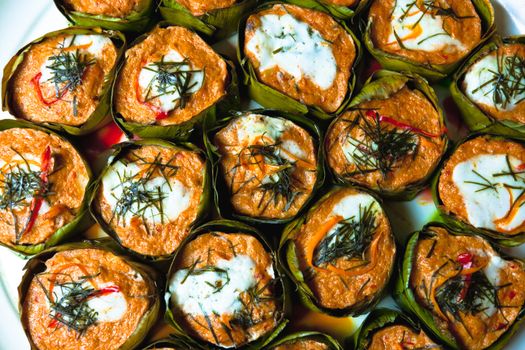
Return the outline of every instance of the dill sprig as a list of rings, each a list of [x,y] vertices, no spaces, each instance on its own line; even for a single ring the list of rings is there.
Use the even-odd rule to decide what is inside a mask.
[[[461,321],[460,316],[460,312],[473,315],[484,312],[493,307],[499,310],[502,306],[499,301],[498,290],[510,285],[498,286],[492,285],[483,271],[478,271],[468,276],[459,275],[451,278],[436,290],[436,300],[442,310],[451,315],[457,320]]]
[[[417,136],[408,129],[399,131],[395,128],[389,127],[380,122],[380,115],[376,110],[374,118],[368,118],[359,110],[359,115],[353,120],[342,119],[349,124],[345,129],[346,141],[353,145],[357,151],[347,154],[352,158],[357,170],[343,175],[349,178],[357,173],[364,174],[379,171],[384,177],[394,169],[397,162],[401,160],[410,154],[415,154],[418,142]],[[359,129],[363,135],[363,139],[355,139],[350,136],[353,129]]]
[[[491,95],[493,100],[494,105],[506,109],[509,104],[512,103],[512,100],[517,99],[520,95],[525,93],[525,58],[516,55],[510,56],[500,55],[498,52],[497,57],[497,70],[487,69],[488,72],[492,75],[491,78],[472,91],[473,94],[490,86],[490,89],[483,95],[486,96]],[[517,104],[525,100],[525,96],[516,101],[513,103]]]
[[[416,0],[407,5],[402,15],[399,19],[400,22],[404,20],[409,14],[411,9],[415,7],[419,8],[422,13],[416,22],[414,23],[413,28],[414,28],[419,24],[426,14],[430,14],[433,16],[447,17],[451,18],[456,21],[464,19],[473,18],[473,16],[462,16],[457,14],[451,6],[446,8],[439,5],[441,4],[435,4],[439,1],[433,0],[426,0],[422,1]]]
[[[122,193],[119,197],[113,196],[117,201],[112,213],[111,223],[116,217],[117,223],[122,222],[125,224],[125,216],[129,213],[137,217],[141,217],[143,226],[149,235],[150,231],[146,214],[155,209],[159,212],[162,224],[164,221],[164,214],[163,201],[166,197],[159,186],[152,188],[147,187],[148,182],[153,179],[158,172],[166,181],[171,190],[169,178],[176,175],[179,167],[171,164],[175,156],[166,162],[163,161],[159,152],[155,157],[153,161],[149,161],[135,154],[132,154],[139,167],[146,167],[146,169],[137,173],[118,173],[120,183],[110,190],[114,190],[121,186]]]
[[[334,263],[337,259],[342,258],[348,259],[359,258],[365,260],[365,253],[373,238],[373,232],[377,229],[376,218],[376,211],[373,207],[373,203],[366,207],[359,207],[359,217],[353,216],[338,223],[333,232],[323,238],[315,249],[313,262],[315,266],[320,266],[324,264]]]
[[[199,83],[195,82],[191,82],[193,77],[196,73],[203,72],[203,70],[189,68],[190,63],[187,58],[180,62],[169,62],[164,60],[166,56],[162,56],[161,60],[144,67],[144,69],[156,73],[147,86],[146,91],[145,101],[149,101],[165,95],[178,93],[178,97],[172,101],[177,103],[176,108],[183,109],[193,94],[192,89]],[[157,94],[152,93],[155,86]]]
[[[241,327],[243,329],[249,329],[265,321],[270,317],[275,317],[275,311],[272,311],[271,315],[269,315],[265,312],[260,312],[262,304],[275,302],[278,298],[273,295],[272,291],[279,280],[277,279],[272,279],[264,284],[258,283],[250,288],[239,297],[240,302],[242,303],[243,307],[240,311],[235,312],[234,316],[230,323],[233,326]]]
[[[46,68],[50,69],[52,76],[47,80],[54,85],[56,99],[61,99],[67,91],[74,91],[78,86],[82,84],[83,75],[87,67],[95,63],[95,59],[89,57],[87,53],[83,53],[78,49],[72,51],[66,50],[65,44],[65,39],[58,47],[59,51],[47,59],[51,62]],[[77,99],[74,95],[72,102],[72,106],[75,117],[78,114],[77,109]],[[71,46],[74,41],[74,36],[71,42]]]
[[[60,288],[60,294],[53,291],[53,295],[44,286],[37,276],[36,280],[43,290],[50,305],[50,312],[49,316],[54,320],[64,325],[69,329],[78,332],[80,337],[90,326],[97,324],[98,312],[89,306],[88,302],[90,298],[94,296],[97,292],[87,281],[95,276],[83,276],[76,280],[69,276],[69,281],[60,283],[56,283],[55,288]]]
[[[22,164],[15,163],[9,164],[6,171],[0,169],[0,210],[8,210],[12,217],[16,240],[18,242],[23,231],[19,226],[18,216],[14,211],[31,205],[29,199],[34,198],[44,198],[50,195],[50,183],[43,181],[41,177],[42,170],[31,170],[29,163],[20,153],[13,149],[22,159]]]
[[[245,185],[254,180],[259,181],[258,190],[262,190],[262,195],[257,207],[264,211],[271,204],[277,206],[280,201],[285,201],[284,211],[288,211],[295,200],[302,192],[293,179],[293,173],[295,169],[295,162],[292,162],[282,156],[279,149],[280,142],[278,141],[272,144],[250,145],[242,149],[238,154],[238,160],[236,165],[229,171],[233,173],[230,188],[233,194],[238,193]],[[244,164],[253,165],[257,165],[262,171],[265,164],[277,167],[277,171],[267,176],[260,181],[255,177],[247,179],[234,191],[234,182],[238,168],[244,166]],[[243,161],[243,157],[247,157],[248,161]]]

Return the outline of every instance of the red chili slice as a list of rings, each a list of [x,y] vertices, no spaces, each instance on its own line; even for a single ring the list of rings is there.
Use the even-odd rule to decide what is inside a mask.
[[[40,194],[32,199],[30,206],[30,216],[24,230],[21,234],[21,236],[30,231],[34,225],[37,218],[42,205],[43,198]],[[50,170],[51,160],[51,149],[48,145],[45,150],[41,156],[41,171],[40,177],[44,188],[48,182],[48,174]]]
[[[398,128],[411,131],[417,134],[427,137],[432,138],[440,137],[446,132],[446,128],[441,134],[433,134],[423,130],[401,122],[390,117],[381,115],[377,111],[371,110],[366,111],[366,116],[371,118],[378,119],[380,123],[383,122],[390,124]]]
[[[67,93],[68,89],[64,89],[59,97],[56,98],[51,100],[46,100],[44,96],[43,95],[40,85],[40,79],[43,73],[39,72],[32,80],[31,78],[31,82],[33,85],[41,102],[47,106],[49,106],[61,100],[63,96]]]

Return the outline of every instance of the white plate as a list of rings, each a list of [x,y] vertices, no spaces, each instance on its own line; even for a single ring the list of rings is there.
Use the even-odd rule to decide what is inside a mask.
[[[16,51],[26,43],[48,32],[67,26],[67,22],[55,7],[51,0],[0,0],[0,67],[3,67]],[[30,349],[21,326],[16,308],[17,302],[17,287],[22,275],[22,269],[25,261],[6,249],[0,246],[0,350],[21,350]],[[396,235],[405,236],[411,232],[420,228],[435,215],[436,208],[425,192],[410,202],[388,202],[386,206]],[[497,28],[502,35],[525,34],[525,0],[492,0],[496,13]],[[329,332],[333,326],[329,323],[323,325],[320,320],[308,315],[302,320],[297,320],[303,327],[316,327]],[[505,349],[512,350],[525,350],[525,333],[522,328]],[[234,50],[233,40],[216,45],[218,50],[231,55]],[[521,247],[508,250],[512,255],[525,258],[525,244]],[[379,304],[383,306],[395,307],[391,298],[387,298]],[[354,319],[353,327],[357,326],[364,317]],[[438,94],[442,96],[448,93],[438,86]],[[0,111],[0,118],[10,118],[9,114]],[[333,332],[340,334],[340,330],[336,331],[332,328]]]

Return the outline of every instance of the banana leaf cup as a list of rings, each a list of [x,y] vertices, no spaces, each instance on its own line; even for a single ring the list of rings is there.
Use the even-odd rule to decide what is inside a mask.
[[[371,312],[363,322],[359,328],[349,340],[352,350],[368,350],[371,343],[372,338],[376,332],[389,327],[396,326],[403,327],[402,334],[401,347],[405,344],[416,348],[427,349],[439,348],[427,336],[419,324],[408,316],[396,310],[381,308],[377,308]],[[423,338],[424,344],[420,344],[410,340],[407,335],[408,332],[419,332],[418,338]],[[399,339],[393,338],[394,341]]]
[[[342,5],[338,5],[329,0],[285,0],[286,2],[326,12],[330,14],[334,17],[338,18],[342,20],[347,20],[352,18],[356,16],[365,11],[369,4],[370,0],[362,0],[356,1],[357,5],[346,6]]]
[[[39,229],[38,225],[43,225],[45,221],[39,222],[38,213],[52,194],[51,189],[62,194],[69,188],[63,188],[68,182],[59,188],[50,183],[46,175],[45,180],[40,176],[44,173],[57,176],[60,168],[53,166],[55,170],[42,170],[35,172],[32,168],[26,169],[23,165],[28,164],[23,151],[17,151],[24,147],[23,137],[32,142],[31,150],[41,146],[41,137],[49,137],[48,141],[51,146],[47,146],[42,154],[42,164],[54,164],[55,156],[63,160],[62,166],[73,172],[73,164],[75,168],[75,176],[85,181],[85,185],[81,190],[82,195],[78,207],[70,209],[75,213],[70,219],[63,218],[65,223],[57,227],[51,234],[35,243],[25,243],[21,241],[17,243],[8,243],[4,242],[0,244],[12,250],[25,256],[34,255],[67,239],[76,233],[82,231],[91,225],[91,220],[88,213],[88,200],[92,191],[91,182],[92,174],[88,164],[69,141],[52,131],[22,120],[5,119],[0,122],[0,131],[17,133],[22,139],[13,141],[8,147],[24,162],[20,165],[12,158],[9,163],[12,170],[18,169],[17,174],[24,174],[24,177],[10,176],[12,171],[6,174],[2,173],[4,179],[1,186],[3,211],[10,211],[10,215],[5,217],[10,219],[5,222],[8,226],[12,225],[11,214],[15,219],[15,223],[20,222],[14,212],[26,207],[33,208],[26,222],[20,238]],[[37,195],[42,187],[47,189],[46,194]],[[67,163],[63,152],[71,152]],[[51,208],[63,206],[56,201]],[[29,198],[25,191],[34,191]],[[15,228],[15,233],[21,230],[18,224]],[[68,181],[63,173],[61,181]],[[24,204],[30,198],[32,203]],[[9,202],[9,198],[13,198],[13,202]],[[6,181],[9,177],[13,182]],[[3,232],[8,232],[6,226]],[[33,177],[38,176],[40,181]]]
[[[191,29],[215,40],[225,39],[236,31],[239,22],[243,16],[257,5],[258,0],[241,0],[226,8],[216,9],[210,10],[202,14],[195,15],[186,7],[182,5],[176,0],[162,0],[159,9],[160,13],[165,21],[175,25],[179,25],[187,27]]]
[[[200,223],[207,215],[210,204],[211,185],[209,164],[203,151],[189,143],[176,144],[158,139],[145,139],[136,141],[120,143],[114,146],[105,168],[94,183],[90,201],[91,214],[109,236],[113,238],[124,250],[144,260],[159,262],[168,260],[175,252],[194,227]],[[137,174],[145,173],[136,180],[132,170],[127,170],[130,165],[139,165]],[[118,180],[114,184],[111,180],[113,170],[117,173]],[[126,164],[125,168],[119,172],[119,164]],[[114,190],[118,188],[123,188],[118,195]],[[116,187],[109,189],[103,188],[112,184]],[[190,198],[186,197],[187,192],[192,193]],[[179,217],[186,219],[181,224]],[[115,197],[114,202],[108,197]],[[180,206],[183,201],[187,206]],[[132,215],[128,222],[127,215]],[[158,190],[163,193],[157,196]]]
[[[416,251],[418,243],[426,239],[432,239],[436,234],[436,230],[442,230],[446,232],[447,228],[442,223],[434,222],[426,225],[423,229],[412,234],[407,241],[404,256],[399,260],[397,278],[395,282],[393,297],[403,310],[416,317],[430,333],[428,334],[439,340],[449,348],[454,349],[461,349],[465,346],[453,335],[452,330],[448,330],[444,325],[440,326],[436,320],[440,318],[419,301],[416,295],[416,291],[418,287],[413,286],[411,282],[416,265],[415,266]],[[511,325],[507,324],[503,334],[501,334],[491,345],[484,348],[490,350],[503,349],[512,337],[519,329],[523,321],[523,317],[525,314],[525,310],[522,305],[516,317]],[[468,237],[471,239],[478,239],[485,242],[490,247],[489,243],[478,237],[473,237],[462,232],[447,231],[454,237]],[[464,264],[469,255],[465,253],[459,256],[458,263]],[[499,254],[504,261],[508,261],[509,257],[503,254]],[[524,264],[521,260],[513,259],[514,263]],[[428,256],[431,257],[434,249],[431,249]],[[454,301],[458,299],[450,298],[446,300]],[[493,247],[495,254],[500,253]],[[485,336],[486,334],[479,334],[478,337]],[[497,285],[492,287],[499,288]],[[454,263],[457,261],[450,260]],[[475,334],[472,339],[476,338]]]
[[[226,347],[249,349],[264,349],[284,328],[289,321],[285,318],[289,308],[286,281],[273,251],[262,235],[257,230],[243,223],[229,220],[215,220],[207,223],[194,230],[192,236],[187,239],[175,255],[168,273],[165,297],[166,308],[165,321],[175,329],[173,336],[181,339],[193,348],[208,350]],[[223,311],[220,301],[206,304],[202,303],[197,313],[187,314],[188,300],[183,289],[188,288],[188,296],[197,300],[207,299],[221,293],[238,277],[249,280],[251,275],[265,262],[269,262],[273,268],[269,267],[263,275],[271,279],[267,282],[255,281],[237,289],[233,296],[241,302],[235,312]],[[247,259],[252,260],[255,253],[260,253],[256,265],[252,267],[251,272],[239,274],[244,268]],[[198,258],[193,260],[195,254],[199,254],[200,249],[206,256],[205,260],[212,261],[210,265],[200,266],[204,261]],[[213,246],[210,252],[206,254],[206,240],[212,240]],[[200,287],[195,284],[197,279],[212,279],[200,282],[206,285]],[[206,328],[199,326],[201,317],[205,320]],[[180,270],[179,265],[188,263],[189,268]],[[192,321],[199,322],[196,327],[188,322],[188,316]],[[186,303],[184,309],[174,303]],[[217,274],[227,276],[225,280],[219,278]],[[212,289],[217,289],[216,293],[206,294]],[[222,257],[217,261],[216,253]],[[216,327],[219,316],[221,323]],[[209,307],[213,309],[213,313],[208,312]],[[232,268],[238,273],[234,276]],[[245,291],[248,286],[249,292],[238,292]],[[186,288],[185,283],[192,286]],[[259,329],[252,332],[253,327]],[[213,274],[218,278],[214,281]],[[248,247],[249,251],[243,252]]]
[[[338,183],[354,184],[368,188],[383,197],[399,200],[411,200],[429,183],[433,173],[440,163],[448,144],[444,115],[435,92],[425,79],[418,75],[406,72],[402,73],[381,70],[374,73],[365,83],[361,91],[354,96],[347,109],[331,123],[325,137],[325,158],[332,175]],[[360,145],[355,150],[347,149],[347,145]],[[373,152],[373,144],[377,144],[381,151]],[[408,137],[405,144],[402,140],[403,135]],[[364,138],[360,139],[360,132],[364,133]],[[370,149],[368,153],[363,149]]]
[[[289,222],[302,213],[323,183],[325,176],[323,164],[322,139],[322,132],[317,124],[303,116],[275,110],[256,109],[242,112],[231,112],[225,117],[215,122],[211,118],[205,121],[204,143],[210,160],[212,164],[213,198],[216,211],[220,217],[232,217],[249,223],[280,224]],[[237,181],[234,175],[230,181],[226,179],[225,174],[236,173],[237,163],[230,170],[224,170],[221,162],[224,158],[225,164],[229,161],[228,146],[230,130],[248,123],[252,118],[263,118],[270,120],[284,130],[294,130],[295,133],[288,136],[288,142],[293,141],[308,145],[307,139],[311,137],[312,154],[307,154],[293,164],[309,162],[311,157],[316,160],[315,169],[315,179],[311,179],[313,172],[305,167],[299,166],[289,176],[296,177],[303,182],[301,188],[308,187],[310,191],[303,191],[308,196],[303,200],[303,193],[288,197],[286,193],[280,191],[281,187],[260,193],[262,184],[249,190],[245,184],[234,191],[232,185]],[[285,142],[281,138],[284,134],[268,141],[260,148],[255,144],[250,144],[244,148],[251,151],[247,163],[260,162],[252,159],[258,151],[264,152],[264,148],[272,154],[267,154],[273,160],[286,162],[290,157],[287,152],[283,157],[282,150],[272,144],[278,145]],[[233,202],[234,195],[241,194],[245,187],[250,210],[254,213],[241,212],[239,208],[245,209],[243,205]],[[244,126],[252,129],[253,133],[263,125],[264,121],[259,125],[256,119],[255,124]],[[300,190],[290,185],[285,188],[296,194]],[[264,168],[267,160],[263,160],[261,164]],[[296,212],[291,215],[286,214],[291,210]],[[300,172],[309,176],[295,175]],[[220,148],[217,144],[220,136]],[[262,135],[268,135],[274,132],[269,132]],[[298,135],[304,139],[298,139]],[[304,145],[304,149],[310,149]],[[281,207],[283,200],[285,205]]]
[[[129,9],[128,13],[123,13],[111,15],[101,12],[102,8],[93,7],[94,14],[80,11],[76,11],[73,7],[67,5],[64,0],[53,0],[58,9],[69,21],[75,25],[86,26],[97,26],[105,29],[136,33],[145,31],[153,21],[156,2],[155,0],[140,0],[135,8]],[[96,1],[93,1],[97,7]]]
[[[369,311],[378,303],[388,288],[390,278],[394,269],[396,245],[386,213],[381,208],[380,200],[363,190],[355,187],[345,186],[334,186],[311,207],[308,212],[285,227],[282,234],[278,252],[279,259],[288,276],[296,286],[299,298],[304,305],[311,310],[337,317],[360,315]],[[357,235],[355,241],[345,238],[346,232]],[[369,262],[361,260],[370,255]],[[385,259],[378,264],[376,259]],[[315,293],[311,286],[315,282]],[[330,240],[337,242],[331,246]],[[362,242],[354,246],[352,242]],[[382,266],[373,271],[378,265]]]
[[[36,339],[31,332],[37,332],[37,327],[42,327],[50,337],[69,337],[69,341],[80,341],[84,347],[94,346],[92,341],[86,341],[81,337],[88,337],[90,333],[90,327],[96,327],[108,320],[98,319],[105,317],[105,312],[87,314],[102,305],[89,304],[90,301],[100,298],[106,298],[107,303],[113,294],[120,296],[122,289],[130,286],[121,283],[95,290],[95,286],[91,287],[89,283],[97,283],[96,278],[125,278],[144,285],[140,292],[151,291],[142,298],[138,298],[144,310],[135,326],[124,341],[120,344],[116,344],[120,350],[132,350],[143,341],[152,327],[158,319],[161,301],[159,294],[158,273],[149,266],[135,262],[121,252],[113,241],[107,238],[103,239],[69,243],[46,250],[29,260],[25,267],[25,272],[18,288],[20,317],[32,349],[38,349],[42,339]],[[51,259],[61,259],[66,262],[69,257],[81,256],[85,258],[82,262],[87,263],[90,258],[103,257],[96,263],[105,264],[106,269],[122,267],[135,273],[136,278],[111,275],[107,272],[82,276],[82,272],[73,269],[87,270],[92,269],[93,265],[87,266],[77,263],[60,265],[60,271],[56,272],[45,264]],[[38,326],[34,319],[29,323],[28,317],[36,312],[30,303],[45,302],[47,297],[52,306],[49,312],[49,321],[41,318],[39,322],[46,322]],[[66,307],[62,306],[63,315],[57,311],[61,306],[61,302],[67,302],[67,293],[77,293],[75,301],[68,304],[69,312],[78,311],[77,318],[67,318]],[[112,335],[102,340],[93,335],[95,343],[100,341],[107,345],[113,338],[117,342],[122,338]],[[58,298],[59,286],[64,293],[63,298],[52,301],[52,298]],[[56,280],[65,275],[67,270],[70,278],[60,282]],[[54,290],[54,295],[45,289],[47,285]],[[73,273],[81,275],[76,282]],[[124,301],[125,303],[132,302],[132,298]],[[109,307],[106,302],[102,307]],[[52,284],[52,277],[56,278]],[[43,295],[39,293],[41,287]],[[85,333],[76,333],[82,330]],[[117,320],[110,321],[122,323]],[[102,258],[109,258],[109,261]]]
[[[349,102],[356,82],[355,70],[361,59],[361,44],[345,22],[332,17],[324,11],[317,11],[317,7],[310,2],[306,4],[298,0],[301,6],[279,2],[272,1],[259,6],[239,22],[238,37],[237,58],[241,65],[243,78],[242,83],[247,89],[247,95],[265,108],[281,110],[289,113],[305,115],[310,114],[321,119],[330,119],[341,112]],[[247,23],[251,15],[257,15],[260,11],[274,10],[277,5],[291,6],[299,11],[311,11],[311,16],[323,16],[322,24],[333,21],[338,30],[348,35],[343,35],[348,41],[329,42],[337,44],[341,51],[347,51],[346,43],[352,45],[353,56],[347,52],[339,58],[339,62],[333,61],[336,66],[342,63],[349,66],[349,75],[343,84],[345,91],[344,96],[334,81],[327,89],[323,90],[324,95],[341,96],[340,103],[323,101],[319,100],[320,93],[308,92],[308,87],[301,92],[299,86],[304,79],[299,80],[295,78],[287,79],[294,82],[293,87],[281,85],[273,87],[261,80],[255,67],[245,52],[245,36],[247,28]],[[310,88],[322,89],[319,85],[308,78]],[[279,54],[283,50],[281,46],[273,51],[273,55]],[[301,100],[305,97],[312,101],[308,105]],[[292,88],[299,97],[291,98]],[[310,30],[311,35],[317,31]],[[326,33],[336,33],[333,30]],[[282,70],[276,76],[282,75]],[[346,62],[346,58],[352,61]],[[286,12],[290,10],[285,7]]]
[[[191,349],[192,345],[177,337],[169,337],[167,338],[161,339],[153,342],[145,346],[142,350],[168,349],[178,350],[187,349]]]
[[[523,187],[522,171],[514,169],[519,167],[512,158],[519,157],[523,154],[524,141],[490,134],[482,134],[478,133],[469,136],[457,144],[455,148],[450,151],[432,180],[431,189],[434,202],[440,213],[440,219],[452,230],[466,234],[483,236],[499,246],[512,247],[525,243],[525,233],[521,225],[512,228],[504,219],[500,227],[498,223],[502,213],[493,212],[495,206],[502,208],[510,205],[508,217],[513,218],[513,209],[520,211],[521,205],[515,203],[522,201],[521,195],[512,193]],[[484,156],[501,157],[497,166],[502,167],[502,174],[485,171],[486,167],[476,169],[474,164],[470,166],[470,179],[464,178],[463,186],[476,186],[469,195],[471,202],[474,195],[486,193],[493,194],[503,193],[503,195],[510,193],[509,201],[501,200],[497,197],[481,200],[478,211],[459,210],[453,195],[449,195],[449,203],[455,203],[453,208],[443,200],[441,190],[451,194],[451,188],[457,186],[456,181],[452,182],[447,178],[443,178],[444,174],[450,175],[464,157],[460,154],[468,154],[472,156],[466,160]],[[494,228],[487,227],[487,221],[482,226],[471,222],[470,216],[476,212],[482,214],[490,211],[494,216]],[[516,181],[516,183],[508,187],[508,181]],[[453,169],[447,166],[448,163],[455,164]],[[461,196],[461,202],[467,201]],[[515,177],[512,177],[512,172],[516,172]],[[498,151],[494,153],[494,146]],[[475,147],[478,146],[477,150],[470,147]],[[509,169],[509,173],[505,173]]]
[[[468,52],[456,61],[451,63],[442,63],[436,64],[415,61],[403,56],[387,52],[376,46],[372,38],[372,20],[369,18],[363,31],[363,43],[372,55],[381,65],[385,69],[397,71],[409,71],[420,75],[432,82],[436,82],[445,78],[455,71],[461,63],[469,54]],[[471,51],[480,46],[493,35],[495,31],[494,10],[489,0],[472,0],[472,3],[481,21],[481,40],[473,47]],[[401,49],[406,49],[398,35],[395,41],[400,42]],[[418,42],[418,45],[425,41],[424,39]],[[463,19],[469,19],[469,17],[464,17]]]
[[[514,36],[503,38],[496,36],[485,45],[465,62],[454,75],[450,88],[451,94],[463,117],[464,121],[472,132],[488,132],[516,138],[525,139],[525,122],[512,118],[512,114],[516,115],[524,112],[515,112],[520,102],[511,110],[507,110],[506,106],[501,110],[498,106],[495,111],[492,107],[484,108],[466,94],[465,79],[471,68],[482,59],[489,57],[496,52],[497,60],[503,63],[498,67],[506,76],[499,85],[493,80],[493,84],[489,83],[486,89],[495,89],[486,94],[494,100],[497,106],[507,104],[512,99],[519,98],[521,90],[506,87],[506,81],[517,80],[516,87],[525,84],[525,76],[506,70],[514,65],[513,59],[506,63],[505,57],[515,57],[518,71],[523,64],[524,58],[518,55],[512,56],[506,54],[500,55],[499,51],[514,45],[520,45],[525,47],[525,36]],[[480,88],[471,91],[478,90],[482,93],[486,92],[481,90],[487,83],[480,81]]]
[[[303,348],[307,350],[307,346],[324,346],[323,349],[334,350],[342,350],[343,348],[339,343],[339,342],[327,334],[313,331],[303,331],[295,333],[280,337],[267,346],[267,349],[272,350],[279,349],[280,346],[283,346],[286,350],[287,346],[292,346],[298,344]]]
[[[60,132],[64,132],[73,135],[83,135],[89,133],[106,124],[111,120],[111,87],[115,78],[118,65],[126,48],[126,37],[121,33],[116,31],[104,30],[98,27],[70,27],[61,30],[50,32],[26,45],[17,52],[11,59],[4,68],[4,72],[2,80],[2,109],[9,112],[18,119],[28,119],[31,121]],[[15,108],[13,87],[19,70],[35,45],[39,45],[46,41],[62,35],[70,36],[85,35],[101,35],[110,39],[116,50],[116,54],[115,61],[112,67],[104,77],[100,93],[97,99],[96,106],[93,111],[82,124],[73,123],[47,122],[38,116],[38,120],[34,121],[34,117],[28,118],[24,118],[21,111]],[[50,105],[60,101],[63,96],[67,95],[68,89],[65,87],[59,98],[45,103],[48,109]],[[71,56],[51,56],[58,59],[65,60],[70,59]],[[79,60],[86,55],[77,51],[76,56]],[[73,116],[78,112],[77,108],[73,102]],[[65,84],[72,85],[72,81],[66,80]],[[86,67],[93,65],[93,61],[89,61]],[[39,97],[43,100],[41,91]],[[28,86],[34,85],[24,82]],[[43,72],[39,72],[40,76]]]
[[[217,91],[208,92],[208,98],[212,97],[215,101],[211,106],[202,109],[198,109],[190,118],[178,123],[165,123],[160,119],[156,118],[152,123],[144,124],[126,119],[118,110],[118,103],[123,106],[128,103],[123,101],[127,98],[125,93],[121,98],[118,93],[119,85],[119,79],[129,79],[124,75],[126,59],[123,61],[112,89],[112,101],[114,101],[112,111],[113,117],[115,121],[128,136],[136,135],[142,138],[159,138],[183,141],[187,140],[195,129],[201,127],[205,118],[209,118],[213,119],[217,116],[230,110],[238,108],[240,104],[239,91],[237,83],[237,75],[235,65],[230,61],[217,54],[201,39],[193,32],[181,27],[171,26],[167,22],[162,22],[150,32],[139,37],[130,45],[128,52],[139,45],[145,45],[144,43],[150,36],[154,35],[158,36],[163,30],[172,30],[180,32],[184,35],[192,36],[197,42],[192,45],[206,45],[205,49],[206,53],[213,52],[213,59],[218,61],[217,66],[221,65],[223,60],[225,67],[225,86],[222,95]],[[169,114],[178,109],[176,106],[175,109],[167,112],[166,117],[169,118]],[[192,94],[189,94],[190,98],[189,103],[196,97]],[[203,81],[213,81],[207,75]],[[201,62],[206,60],[206,57],[200,57]],[[204,62],[210,65],[215,62],[208,62]],[[163,63],[164,55],[159,63]],[[136,93],[135,90],[127,93]],[[190,82],[191,77],[186,80]],[[200,90],[194,93],[199,94]],[[136,118],[133,114],[131,117]],[[118,101],[122,98],[122,102]]]

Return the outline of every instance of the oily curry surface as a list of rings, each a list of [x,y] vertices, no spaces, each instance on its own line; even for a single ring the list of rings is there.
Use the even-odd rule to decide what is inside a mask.
[[[195,16],[200,16],[204,15],[209,12],[216,10],[227,8],[234,5],[238,0],[196,0],[198,1],[192,0],[177,0],[177,2],[186,8]]]
[[[44,242],[59,229],[72,221],[79,212],[89,180],[89,173],[84,162],[72,145],[57,136],[40,131],[29,129],[15,128],[0,132],[0,176],[2,180],[0,186],[2,208],[0,212],[0,240],[6,245],[21,244],[38,244]]]
[[[445,150],[446,141],[445,130],[437,111],[430,102],[420,91],[405,87],[385,99],[368,101],[357,106],[356,110],[344,113],[329,130],[325,141],[328,164],[337,175],[372,189],[395,192],[400,191],[412,184],[422,181],[435,169]],[[408,137],[406,143],[400,143],[401,138],[391,137],[406,132]],[[349,143],[357,146],[360,151],[345,150]],[[374,151],[374,144],[380,148],[387,148],[379,152]],[[402,147],[406,147],[406,152],[401,152]],[[390,154],[384,154],[380,152],[390,152]]]
[[[150,299],[155,293],[148,280],[120,257],[102,249],[75,249],[57,253],[46,262],[46,270],[34,276],[24,300],[22,321],[29,330],[33,343],[41,350],[62,349],[67,350],[80,349],[118,349],[134,332],[143,316],[152,304]],[[102,311],[93,319],[90,301],[115,298],[118,296],[120,310],[116,310],[120,316],[110,320],[102,320]],[[52,310],[51,306],[57,308],[62,306],[68,309],[67,304],[77,315],[77,319],[67,318],[67,314],[58,314]],[[75,309],[69,298],[77,294],[77,301],[84,298]],[[58,319],[66,319],[63,323]],[[115,316],[110,313],[107,317]]]
[[[356,57],[356,49],[352,38],[339,23],[327,14],[322,12],[291,5],[285,5],[277,4],[268,9],[257,12],[249,17],[246,24],[244,53],[254,67],[260,81],[269,86],[309,106],[317,106],[329,113],[335,112],[342,104],[349,90],[349,82],[352,72],[352,66]],[[299,80],[287,73],[280,70],[278,66],[263,71],[259,70],[260,64],[259,59],[256,54],[247,48],[247,44],[254,35],[256,30],[262,25],[261,17],[270,14],[281,16],[288,14],[318,31],[325,40],[330,43],[330,47],[335,58],[337,71],[333,84],[327,89],[323,90],[310,79],[304,76]]]
[[[93,41],[105,37],[98,35],[90,36],[92,41],[80,44],[68,43],[72,35],[58,35],[47,39],[39,43],[32,45],[17,69],[10,83],[12,107],[16,116],[34,122],[43,123],[48,122],[76,126],[84,124],[98,107],[104,83],[116,63],[117,53],[115,45],[107,39],[102,48],[95,49],[100,44]],[[68,62],[68,69],[72,70],[77,69],[81,70],[81,77],[66,75],[64,62]],[[52,69],[50,78],[43,78],[42,68],[57,65],[57,70]],[[61,82],[55,84],[55,79]]]
[[[78,12],[96,15],[102,15],[117,18],[123,18],[129,15],[134,11],[141,11],[146,0],[72,0],[63,0],[64,4],[71,9]]]
[[[307,284],[313,292],[319,304],[323,307],[333,309],[343,309],[365,304],[375,298],[383,289],[386,285],[392,272],[396,249],[394,240],[388,219],[382,211],[372,211],[375,228],[371,234],[370,244],[365,247],[361,258],[352,258],[340,257],[333,261],[316,266],[312,263],[313,259],[312,255],[320,244],[321,239],[325,237],[331,229],[341,222],[344,218],[332,215],[335,206],[348,196],[354,196],[362,193],[352,188],[343,188],[334,192],[317,207],[309,212],[303,225],[293,237],[301,270],[305,276]]]
[[[119,177],[123,181],[114,186],[123,186],[128,190],[122,192],[122,196],[118,198],[117,208],[109,203],[109,198],[105,198],[104,185],[102,182],[97,195],[97,209],[106,223],[115,231],[122,245],[144,255],[158,256],[172,254],[188,234],[197,217],[203,191],[206,164],[198,153],[182,149],[148,145],[130,151],[123,157],[127,163],[131,162],[139,167],[137,172],[123,171]],[[148,205],[160,206],[166,201],[162,200],[167,194],[157,195],[154,188],[146,193],[145,188],[141,185],[143,181],[158,181],[162,179],[169,182],[171,186],[163,186],[159,184],[158,188],[174,191],[176,186],[182,185],[181,197],[173,200],[180,201],[187,201],[187,206],[174,218],[168,217],[169,207],[163,207],[159,214],[162,218],[153,222],[147,215],[149,209],[141,209]],[[154,203],[146,202],[137,210],[133,210],[133,214],[129,222],[124,218],[128,214],[124,212],[126,196],[131,194],[134,188],[144,191],[144,195],[153,198]],[[133,202],[140,202],[142,198],[133,198]],[[171,207],[180,203],[170,203]],[[144,217],[141,213],[146,213]]]
[[[226,94],[226,87],[229,78],[226,62],[196,34],[183,27],[172,26],[167,28],[156,27],[145,39],[128,50],[125,56],[125,62],[118,76],[115,88],[114,101],[117,112],[121,114],[126,121],[144,124],[172,125],[182,123],[191,119],[211,106]],[[201,87],[190,96],[184,106],[177,107],[161,116],[153,104],[145,100],[139,90],[139,76],[144,66],[153,62],[162,62],[172,49],[189,62],[191,69],[203,72],[204,78]]]
[[[419,303],[431,311],[438,326],[445,333],[449,332],[467,349],[485,349],[496,341],[515,321],[525,301],[525,267],[521,261],[502,259],[489,243],[481,238],[472,236],[456,236],[439,227],[431,227],[420,238],[415,248],[410,282]]]

